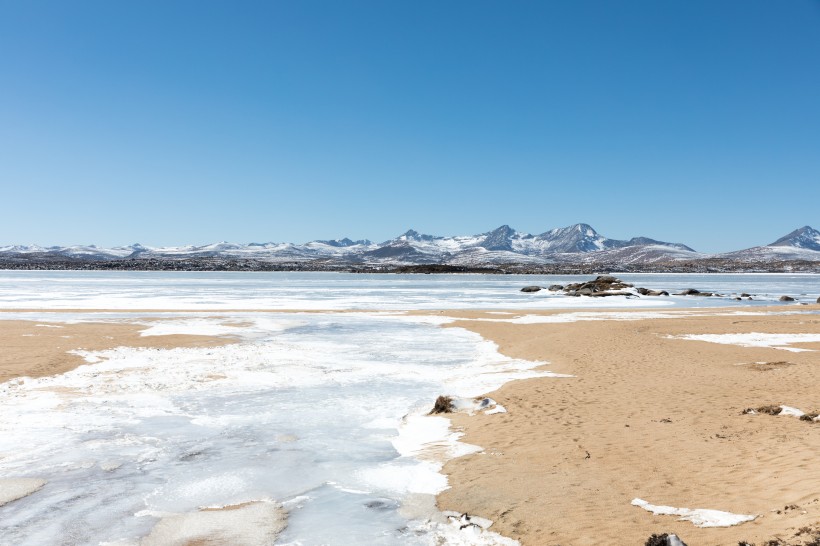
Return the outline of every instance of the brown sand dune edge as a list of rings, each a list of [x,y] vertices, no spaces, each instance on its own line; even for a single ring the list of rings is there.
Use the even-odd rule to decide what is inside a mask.
[[[464,442],[483,446],[484,452],[450,461],[444,468],[452,487],[438,497],[439,508],[477,514],[494,520],[493,530],[529,545],[642,544],[652,533],[675,533],[691,546],[748,542],[760,544],[775,537],[790,538],[803,526],[820,526],[820,424],[787,416],[743,415],[743,409],[771,404],[792,406],[807,412],[820,412],[820,352],[792,352],[769,348],[750,348],[679,339],[672,336],[709,333],[820,333],[820,315],[721,316],[717,311],[685,314],[673,319],[530,324],[461,320],[450,325],[471,330],[497,343],[501,352],[511,357],[547,361],[549,371],[572,374],[574,378],[544,378],[512,382],[489,395],[507,408],[508,414],[451,417],[454,427],[465,430]],[[657,516],[629,504],[636,497],[654,504],[690,508],[705,508],[758,516],[755,521],[728,528],[700,528],[671,516]],[[463,318],[486,318],[486,314],[453,313]],[[820,349],[816,343],[793,346]]]
[[[54,323],[39,321],[15,320],[0,320],[0,383],[22,376],[40,377],[64,373],[86,363],[82,357],[68,352],[75,350],[104,350],[122,346],[151,348],[206,347],[225,345],[236,342],[233,338],[225,337],[175,334],[141,337],[140,332],[146,329],[145,325],[121,322]]]

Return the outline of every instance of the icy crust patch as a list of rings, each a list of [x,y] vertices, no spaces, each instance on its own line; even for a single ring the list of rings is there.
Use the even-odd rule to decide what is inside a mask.
[[[806,414],[799,409],[788,406],[781,406],[781,411],[779,415],[783,415],[797,417],[801,417]]]
[[[280,506],[271,501],[256,501],[242,504],[203,508],[194,512],[178,514],[159,513],[147,511],[135,515],[160,518],[149,534],[140,540],[139,546],[184,546],[201,542],[206,543],[217,542],[221,544],[271,544],[286,526],[286,513]]]
[[[671,506],[655,505],[651,504],[646,501],[639,498],[636,498],[631,501],[631,505],[639,507],[656,515],[667,515],[680,516],[678,521],[688,521],[697,527],[705,528],[720,527],[728,527],[737,525],[754,520],[758,516],[752,515],[735,514],[719,510],[703,509],[676,508]]]
[[[46,480],[35,478],[2,478],[0,481],[0,506],[27,496],[39,490],[47,483]]]
[[[447,519],[445,523],[429,521],[415,526],[419,530],[424,530],[431,534],[436,544],[444,544],[450,546],[520,546],[519,542],[489,530],[493,522],[491,520],[475,516],[448,511],[443,513]]]
[[[160,519],[169,517],[176,527],[211,525],[201,518],[238,523],[227,516],[202,515],[197,507],[248,503],[258,499],[306,499],[288,508],[288,525],[279,540],[296,544],[325,543],[348,537],[347,543],[372,543],[375,536],[387,536],[387,544],[428,545],[443,535],[450,544],[509,544],[487,535],[473,541],[477,528],[454,529],[436,512],[405,518],[398,509],[407,495],[422,494],[430,498],[448,486],[440,471],[444,460],[481,449],[461,443],[446,419],[425,416],[437,394],[445,391],[466,399],[496,389],[509,380],[556,375],[537,369],[543,363],[512,360],[498,353],[494,344],[467,330],[436,328],[428,322],[394,316],[313,315],[292,326],[292,315],[265,315],[253,320],[251,337],[241,336],[238,344],[209,348],[145,349],[127,348],[81,353],[90,363],[58,376],[18,379],[0,384],[0,474],[25,475],[47,478],[48,486],[5,507],[3,539],[16,544],[48,544],[67,536],[75,543],[132,544],[149,535]],[[386,509],[361,509],[372,498],[388,500]],[[395,535],[410,524],[428,535]]]
[[[774,348],[794,352],[802,352],[813,351],[809,349],[788,346],[795,343],[801,343],[820,342],[820,334],[784,334],[762,333],[753,332],[742,334],[693,334],[678,336],[669,336],[670,339],[680,339],[702,341],[721,344],[736,345],[744,347]]]

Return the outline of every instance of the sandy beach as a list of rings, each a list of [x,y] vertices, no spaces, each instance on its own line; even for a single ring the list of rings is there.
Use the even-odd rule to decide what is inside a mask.
[[[749,347],[683,338],[703,334],[784,334],[775,343],[786,343],[790,334],[820,335],[820,306],[756,308],[747,314],[725,309],[685,310],[504,312],[452,311],[435,313],[458,319],[447,326],[470,330],[496,343],[503,355],[546,363],[543,368],[573,377],[532,379],[509,383],[489,395],[508,409],[508,413],[491,415],[452,414],[453,427],[465,431],[463,441],[483,447],[483,452],[452,460],[444,467],[452,487],[438,496],[439,509],[479,515],[494,521],[492,530],[530,545],[642,544],[653,533],[676,533],[689,545],[736,544],[742,540],[760,544],[777,536],[800,545],[799,529],[820,525],[820,474],[817,470],[817,455],[820,451],[820,424],[785,415],[743,414],[743,409],[779,404],[810,412],[819,411],[820,339],[774,347]],[[52,323],[29,320],[4,320],[0,329],[0,382],[23,375],[36,376],[63,373],[85,362],[72,350],[96,350],[122,346],[165,348],[213,346],[232,342],[231,337],[180,335],[140,336],[146,325],[129,319],[116,322]],[[712,509],[756,517],[753,521],[727,528],[700,528],[675,516],[653,514],[630,503],[637,497],[655,505],[697,509]],[[41,484],[31,483],[12,498],[35,492]]]
[[[74,323],[21,320],[3,320],[0,325],[0,383],[20,376],[39,377],[64,373],[86,363],[85,358],[71,351],[98,351],[122,346],[151,348],[202,347],[224,345],[235,341],[229,337],[175,334],[158,336],[140,336],[147,326],[128,322],[86,322]]]
[[[820,334],[820,317],[816,314],[777,314],[773,307],[760,315],[733,315],[718,310],[656,314],[675,318],[644,318],[637,320],[591,320],[563,323],[521,324],[488,321],[487,313],[459,312],[450,315],[485,321],[463,320],[451,325],[468,329],[496,342],[502,353],[519,358],[547,361],[546,369],[575,377],[534,379],[509,383],[490,395],[509,410],[504,415],[453,415],[453,425],[465,431],[464,441],[484,447],[484,452],[450,461],[445,468],[452,487],[439,496],[439,508],[479,514],[495,521],[492,529],[529,545],[642,544],[653,533],[675,533],[690,545],[735,544],[742,540],[759,544],[776,537],[801,545],[800,537],[791,539],[802,528],[820,523],[820,474],[817,470],[817,455],[820,451],[820,424],[785,415],[743,414],[745,408],[781,404],[813,412],[819,411],[820,342],[791,345],[811,351],[793,352],[778,348],[744,347],[678,338],[690,334],[746,334],[751,333]],[[657,516],[629,503],[637,497],[655,505],[712,509],[757,516],[754,521],[727,528],[699,528],[674,516]]]

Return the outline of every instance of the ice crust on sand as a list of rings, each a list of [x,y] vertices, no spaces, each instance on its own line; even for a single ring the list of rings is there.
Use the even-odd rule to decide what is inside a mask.
[[[655,505],[651,504],[646,501],[639,498],[636,498],[631,501],[631,505],[639,507],[656,515],[667,515],[680,516],[678,521],[688,521],[697,527],[707,528],[714,527],[728,527],[737,525],[754,520],[757,516],[751,515],[735,514],[719,510],[703,509],[676,508],[671,506]]]
[[[200,542],[209,543],[216,542],[222,544],[271,544],[285,527],[286,521],[285,513],[280,506],[270,501],[258,501],[236,505],[232,505],[201,509],[191,513],[163,515],[150,534],[140,541],[140,546],[184,546]]]
[[[805,414],[804,412],[796,408],[788,406],[782,405],[781,408],[781,412],[779,415],[791,416],[799,418]]]
[[[781,334],[753,332],[741,334],[691,334],[679,336],[669,336],[673,339],[682,339],[708,342],[722,344],[736,345],[744,347],[753,347],[772,348],[795,352],[801,352],[812,351],[808,349],[788,346],[795,343],[820,342],[820,334]]]
[[[48,480],[50,485],[37,494],[9,505],[3,521],[11,529],[2,537],[15,544],[52,544],[70,530],[72,543],[135,544],[150,533],[159,518],[206,525],[197,507],[242,504],[267,497],[288,506],[288,525],[277,540],[284,544],[373,543],[373,536],[387,536],[384,543],[423,546],[442,535],[449,544],[509,544],[485,532],[480,540],[468,537],[476,529],[453,529],[434,508],[432,496],[449,485],[440,470],[445,460],[481,449],[462,443],[446,419],[426,415],[431,401],[441,391],[468,399],[496,389],[511,379],[555,376],[539,368],[543,363],[514,360],[499,354],[494,344],[459,328],[442,329],[415,317],[335,313],[301,315],[236,313],[230,319],[249,323],[236,344],[207,348],[146,349],[125,348],[83,353],[89,363],[62,375],[0,383],[0,471],[5,475],[36,475]],[[430,512],[411,520],[398,511],[405,499],[415,494],[430,497]],[[385,509],[361,509],[372,498],[387,500]],[[197,317],[205,326],[225,324],[224,318]],[[396,535],[401,528],[418,529],[421,535]],[[286,499],[303,499],[291,506]],[[58,503],[60,512],[49,512]]]
[[[0,507],[8,503],[27,496],[37,491],[47,483],[46,480],[35,478],[0,478]]]

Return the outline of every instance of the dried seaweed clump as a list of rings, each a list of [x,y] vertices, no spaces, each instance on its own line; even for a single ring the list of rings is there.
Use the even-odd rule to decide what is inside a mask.
[[[778,405],[767,405],[756,408],[748,408],[742,411],[743,414],[750,414],[759,413],[771,415],[779,415],[782,411],[782,407]]]
[[[652,534],[646,541],[644,546],[687,546],[680,538],[673,534],[662,533],[664,534]]]
[[[820,529],[806,526],[801,528],[789,539],[782,539],[776,538],[768,540],[762,543],[761,546],[820,546]],[[737,546],[755,546],[755,544],[745,541],[740,541]]]
[[[440,395],[436,400],[433,408],[430,412],[430,414],[452,413],[454,409],[453,399],[450,396]]]
[[[813,413],[807,413],[801,416],[800,415],[800,420],[804,421],[815,422],[815,420],[820,414],[820,413],[815,412],[811,412]]]

